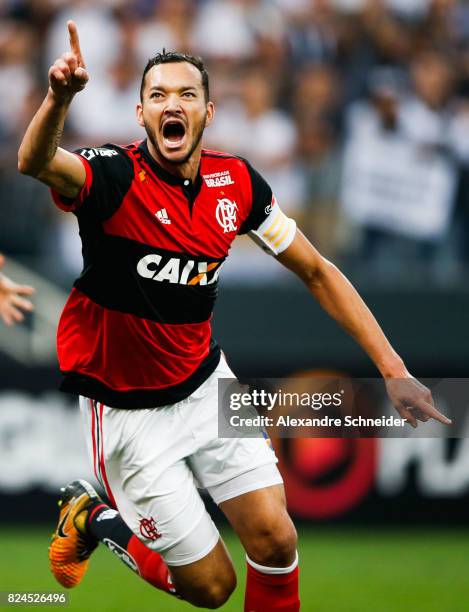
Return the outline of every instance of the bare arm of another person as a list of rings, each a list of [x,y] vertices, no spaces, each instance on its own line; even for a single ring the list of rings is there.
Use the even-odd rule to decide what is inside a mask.
[[[25,285],[20,285],[14,282],[0,272],[0,317],[6,325],[11,326],[18,322],[22,321],[24,318],[22,311],[33,311],[33,304],[23,296],[31,296],[34,292],[33,287]],[[0,254],[0,271],[4,264],[4,256]]]

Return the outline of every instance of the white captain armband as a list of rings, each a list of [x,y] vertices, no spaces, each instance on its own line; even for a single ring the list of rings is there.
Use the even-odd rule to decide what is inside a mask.
[[[249,231],[248,234],[254,242],[270,255],[277,256],[288,248],[293,241],[296,231],[296,222],[292,219],[286,216],[281,210],[275,198],[272,198],[272,204],[267,208],[271,210],[268,215],[257,229]]]

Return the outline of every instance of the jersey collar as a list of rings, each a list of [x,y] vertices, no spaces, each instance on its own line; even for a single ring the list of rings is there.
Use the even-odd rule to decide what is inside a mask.
[[[200,171],[200,164],[195,181],[187,183],[188,179],[184,179],[169,172],[158,163],[151,154],[148,148],[147,140],[145,139],[140,143],[139,148],[142,152],[146,161],[158,178],[169,184],[182,187],[184,191],[191,191],[194,198],[200,191],[202,184],[202,177]]]

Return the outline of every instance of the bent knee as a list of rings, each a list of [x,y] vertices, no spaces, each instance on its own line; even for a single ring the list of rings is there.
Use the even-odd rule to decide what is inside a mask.
[[[246,549],[249,558],[253,561],[259,564],[274,567],[286,567],[292,564],[295,560],[297,545],[297,534],[294,526],[290,519],[289,519],[280,526],[276,525],[266,526],[262,528],[252,537],[250,542]]]
[[[205,592],[200,604],[195,604],[201,607],[211,609],[215,609],[219,608],[225,604],[231,595],[234,590],[235,586],[229,588],[221,587],[217,585],[217,586],[212,587]]]
[[[236,576],[233,570],[233,572],[225,576],[221,579],[216,580],[203,584],[199,584],[195,587],[191,588],[187,594],[183,594],[184,598],[192,604],[197,607],[212,609],[220,608],[229,598],[236,587]]]

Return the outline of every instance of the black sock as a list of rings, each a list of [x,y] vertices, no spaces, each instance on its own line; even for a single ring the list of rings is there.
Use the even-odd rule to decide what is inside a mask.
[[[133,533],[123,520],[119,513],[102,502],[98,502],[90,511],[88,519],[88,526],[90,533],[103,543],[123,562],[130,568],[153,586],[178,597],[176,590],[169,571],[161,556],[144,545]]]
[[[88,518],[88,526],[90,533],[103,543],[128,566],[134,571],[138,572],[138,569],[134,561],[127,551],[128,544],[133,535],[133,533],[123,520],[118,512],[100,501],[91,511]]]

